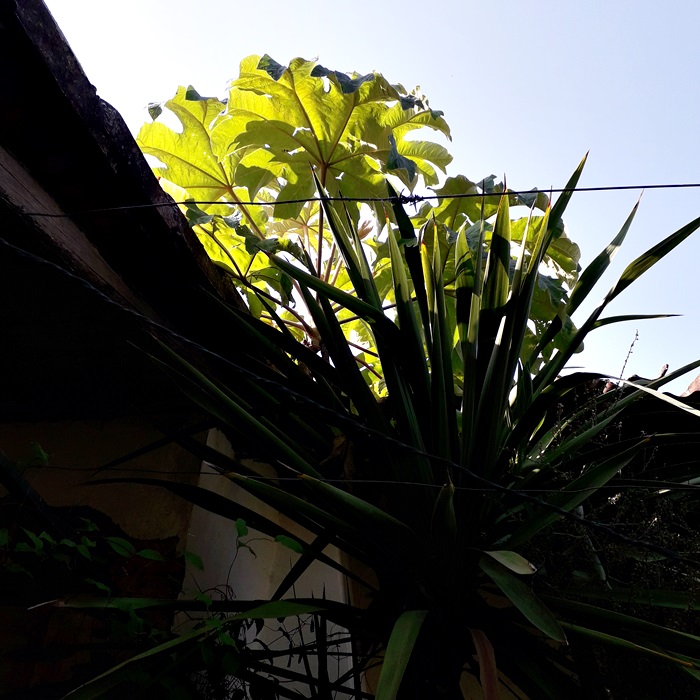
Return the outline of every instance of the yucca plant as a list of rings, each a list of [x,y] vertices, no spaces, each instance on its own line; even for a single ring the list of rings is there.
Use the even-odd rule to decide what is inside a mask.
[[[607,304],[700,226],[698,218],[635,260],[575,333],[563,330],[610,263],[632,223],[636,207],[614,240],[582,273],[563,313],[553,318],[532,343],[530,312],[545,254],[562,230],[561,218],[581,174],[583,161],[555,205],[541,216],[531,215],[514,260],[508,194],[482,196],[481,212],[497,210],[494,217],[453,234],[428,222],[418,234],[395,195],[386,214],[394,303],[385,309],[354,221],[317,183],[319,198],[352,287],[351,293],[327,282],[307,263],[263,249],[271,264],[292,279],[314,338],[293,335],[263,294],[264,320],[229,308],[231,351],[225,356],[197,346],[155,341],[146,350],[230,439],[238,454],[268,462],[284,480],[260,479],[246,461],[201,448],[201,455],[236,483],[312,535],[305,541],[262,515],[204,489],[145,477],[131,481],[164,487],[216,513],[244,521],[271,537],[295,537],[301,556],[270,601],[220,603],[215,611],[231,613],[146,653],[74,693],[76,697],[94,697],[129,668],[191,646],[245,620],[313,615],[317,621],[315,642],[290,648],[288,656],[315,657],[306,674],[295,673],[264,649],[238,648],[238,675],[258,697],[463,698],[480,685],[483,697],[567,698],[605,696],[606,681],[593,661],[601,648],[621,649],[664,662],[670,670],[700,678],[700,637],[657,623],[640,607],[692,605],[692,599],[670,589],[646,595],[609,579],[597,542],[603,539],[641,562],[663,561],[670,574],[694,578],[695,557],[627,527],[587,517],[588,510],[615,509],[614,495],[635,484],[653,502],[676,497],[675,486],[689,477],[671,470],[654,473],[659,487],[623,479],[641,449],[677,439],[669,434],[614,441],[606,434],[632,403],[648,395],[700,417],[700,413],[656,389],[699,365],[699,361],[613,397],[589,392],[595,373],[561,373],[586,336],[603,324],[647,316],[602,318]],[[363,608],[356,599],[303,601],[290,596],[295,583],[314,560],[335,568],[368,593],[372,603]],[[338,644],[323,633],[329,621],[344,628],[351,669],[335,679],[327,672],[328,655]],[[361,320],[378,354],[370,368],[343,327],[348,318]],[[171,608],[202,609],[200,601],[172,601]],[[323,552],[331,544],[344,554],[339,562]],[[134,608],[167,604],[162,601],[131,601]],[[625,600],[637,604],[636,615],[618,605]],[[588,575],[576,583],[571,562]],[[80,602],[109,608],[114,602]]]

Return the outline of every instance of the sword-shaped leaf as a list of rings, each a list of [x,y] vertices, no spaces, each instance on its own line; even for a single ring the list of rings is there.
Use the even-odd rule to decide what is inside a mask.
[[[529,586],[524,583],[507,568],[491,557],[483,556],[479,562],[479,566],[494,582],[522,614],[536,627],[553,640],[566,644],[566,637],[559,622],[552,613],[536,595]]]
[[[638,441],[631,447],[622,450],[617,454],[596,464],[589,466],[582,475],[570,482],[558,493],[547,501],[564,510],[569,512],[592,495],[600,487],[604,485],[625,467],[636,455],[643,446],[649,442],[648,437]],[[545,508],[541,508],[514,531],[506,540],[509,547],[513,548],[532,538],[535,534],[563,516],[561,514]]]
[[[700,227],[700,216],[648,250],[628,265],[617,282],[605,296],[603,300],[579,329],[565,349],[557,353],[538,374],[535,380],[535,386],[538,391],[550,384],[563,368],[577,348],[581,345],[588,332],[593,329],[600,316],[609,303],[613,300],[656,263],[681,243]]]
[[[374,700],[396,700],[400,685],[422,626],[427,615],[427,610],[409,610],[402,613],[395,624],[393,629],[385,652],[378,684]]]

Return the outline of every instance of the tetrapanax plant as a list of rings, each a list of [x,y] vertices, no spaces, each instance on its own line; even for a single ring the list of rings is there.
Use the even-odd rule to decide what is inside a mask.
[[[259,318],[276,313],[294,336],[317,344],[304,302],[297,306],[293,277],[272,262],[266,253],[288,254],[325,282],[352,293],[354,286],[316,195],[315,177],[330,196],[348,198],[347,211],[368,251],[367,262],[380,300],[387,305],[394,302],[389,246],[385,237],[379,235],[387,216],[394,220],[406,215],[376,199],[387,198],[387,177],[404,193],[418,190],[435,195],[412,216],[412,224],[430,247],[435,229],[443,257],[448,312],[454,317],[454,257],[445,250],[463,228],[472,246],[476,245],[483,223],[485,243],[491,239],[491,220],[505,187],[492,176],[477,184],[462,175],[447,178],[439,187],[439,177],[453,159],[442,144],[423,139],[423,131],[448,140],[451,132],[441,112],[434,110],[418,89],[409,92],[400,85],[392,85],[379,73],[347,75],[300,58],[285,67],[266,55],[243,59],[238,79],[233,80],[226,100],[202,96],[192,88],[179,88],[176,95],[162,105],[152,105],[153,122],[143,126],[137,140],[144,152],[158,160],[154,170],[163,186],[177,201],[189,203],[182,207],[211,258],[228,272],[246,298],[251,314]],[[561,315],[564,330],[547,349],[561,346],[576,330],[564,313],[569,293],[577,281],[579,251],[561,229],[548,247],[531,305],[526,349],[533,349],[551,317]],[[377,356],[372,337],[363,322],[347,311],[341,318],[347,337],[366,350],[359,357],[371,371]],[[542,226],[542,216],[521,216],[511,223],[512,266],[526,231]],[[544,193],[509,194],[510,206],[534,207],[541,215],[550,201]],[[163,120],[166,114],[180,122],[179,131]],[[377,376],[373,374],[376,393],[384,389]]]

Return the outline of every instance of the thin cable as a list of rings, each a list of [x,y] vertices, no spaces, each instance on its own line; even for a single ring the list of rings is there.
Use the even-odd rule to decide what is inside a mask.
[[[677,189],[700,188],[700,183],[673,183],[669,184],[659,184],[558,188],[552,188],[545,190],[522,190],[502,192],[480,192],[444,195],[407,195],[403,194],[393,197],[355,197],[335,196],[323,197],[324,201],[339,202],[379,203],[383,202],[403,204],[415,204],[433,200],[437,201],[489,197],[499,197],[505,194],[513,196],[530,196],[540,194],[586,192],[669,189]],[[68,218],[81,215],[145,209],[155,209],[168,207],[194,205],[262,206],[272,206],[284,204],[303,204],[313,201],[322,201],[319,197],[266,201],[240,201],[236,202],[201,200],[192,200],[181,202],[165,202],[86,209],[65,213],[23,212],[27,216],[46,218]]]
[[[567,494],[591,493],[603,490],[621,492],[636,490],[661,491],[700,491],[700,485],[670,482],[649,482],[634,484],[606,484],[601,486],[576,489],[566,489]],[[322,483],[343,485],[354,484],[366,484],[388,486],[405,486],[438,490],[443,488],[442,484],[391,480],[363,479],[339,479],[321,478]],[[218,477],[228,478],[229,472],[222,471],[210,472],[187,472],[136,467],[126,467],[116,466],[110,467],[110,471],[154,474],[164,476],[179,476],[195,474],[200,477]],[[26,469],[32,469],[95,473],[95,467],[82,467],[60,466],[47,464],[38,466],[27,466]],[[263,476],[257,475],[249,478],[261,481],[298,483],[298,477]],[[483,493],[493,493],[499,490],[493,487],[475,487],[453,486],[455,491]],[[536,494],[550,494],[563,492],[560,488],[523,488],[521,493]],[[204,459],[206,463],[211,464],[210,460]],[[83,484],[90,485],[89,481]]]

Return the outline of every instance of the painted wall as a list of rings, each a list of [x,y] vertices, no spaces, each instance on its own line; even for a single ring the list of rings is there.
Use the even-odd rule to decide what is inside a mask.
[[[154,548],[167,559],[162,562],[135,556],[128,559],[114,554],[105,564],[108,580],[118,594],[151,597],[176,597],[184,572],[182,560],[177,557],[186,544],[191,505],[161,489],[136,485],[85,486],[84,481],[101,465],[161,438],[162,434],[137,418],[111,421],[80,421],[28,424],[0,424],[0,450],[10,461],[25,460],[31,453],[31,441],[37,442],[49,456],[49,466],[27,469],[23,474],[48,505],[60,508],[59,515],[87,517],[100,526],[99,535],[128,536],[138,549]],[[93,616],[83,611],[52,605],[51,598],[72,593],[72,569],[52,560],[32,560],[41,570],[20,589],[6,590],[0,615],[0,694],[14,690],[23,693],[33,689],[31,697],[59,697],[81,679],[86,680],[132,654],[129,649],[119,652],[110,651],[119,641],[113,635],[109,616]],[[177,446],[168,446],[136,459],[104,475],[127,476],[142,474],[172,478],[192,483],[198,479],[200,462]],[[5,519],[24,517],[21,504],[5,510]],[[156,624],[167,626],[170,620],[165,616]],[[23,597],[38,598],[29,603],[18,601]],[[86,587],[82,574],[78,574],[78,583]],[[15,519],[0,525],[12,528]],[[45,591],[52,593],[45,601]]]
[[[84,483],[102,465],[162,438],[163,434],[144,421],[134,418],[109,421],[74,421],[28,424],[0,424],[0,450],[11,461],[27,459],[34,441],[49,455],[49,466],[27,470],[25,477],[51,506],[89,506],[106,514],[130,536],[140,539],[156,539],[177,536],[184,547],[191,510],[190,504],[163,490],[141,485],[116,485],[88,486]],[[138,476],[165,477],[196,484],[200,461],[178,446],[169,445],[103,473],[105,477]]]
[[[235,522],[194,507],[187,542],[187,549],[199,555],[205,564],[202,572],[188,564],[182,596],[189,597],[203,592],[215,599],[233,597],[238,600],[257,600],[271,597],[300,555],[252,528],[243,540],[250,549],[238,546]],[[200,479],[200,485],[261,513],[280,525],[280,530],[291,531],[300,541],[311,542],[311,534],[292,523],[280,513],[261,502],[205,464]],[[346,583],[344,575],[316,561],[304,574],[295,588],[285,593],[284,598],[296,597],[341,600],[346,600]],[[273,649],[287,649],[289,643],[279,629],[281,624],[273,620],[268,622],[258,638]],[[208,445],[229,456],[235,455],[224,435],[217,431],[210,431]],[[297,638],[302,634],[307,644],[313,637],[310,619],[303,621],[301,629],[285,628],[285,632]],[[348,669],[347,658],[329,660],[329,677],[337,677]],[[268,465],[246,462],[263,476],[274,477],[275,473]],[[289,669],[304,673],[304,668],[295,656]],[[339,561],[339,554],[335,548],[329,547],[324,552]],[[342,635],[343,629],[329,629],[328,634]],[[248,642],[255,644],[255,634],[250,631]],[[186,625],[192,623],[180,617],[179,624]],[[345,644],[340,651],[346,654],[350,651]],[[287,660],[283,658],[281,662],[286,665]]]

